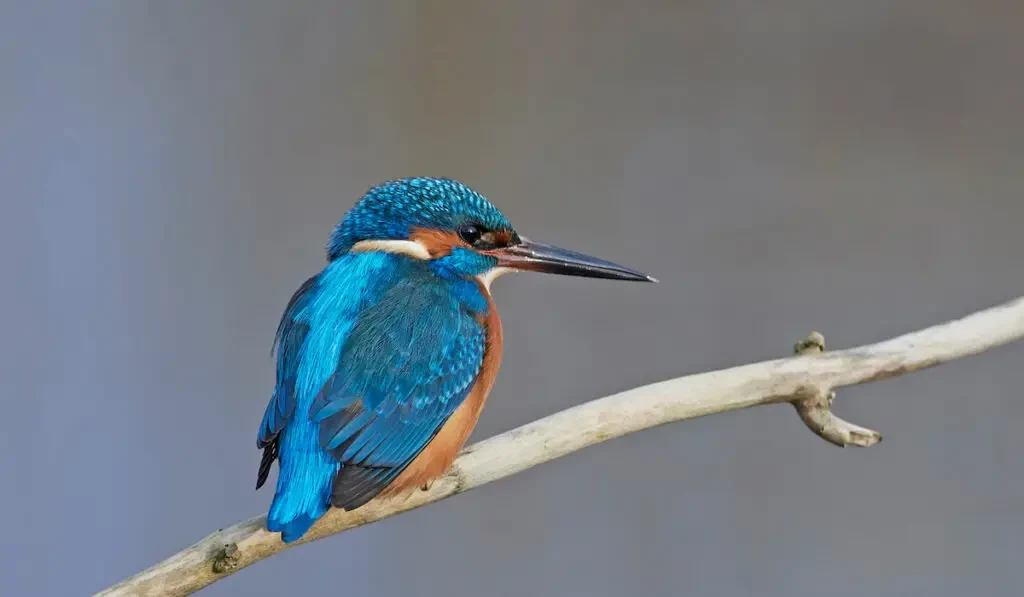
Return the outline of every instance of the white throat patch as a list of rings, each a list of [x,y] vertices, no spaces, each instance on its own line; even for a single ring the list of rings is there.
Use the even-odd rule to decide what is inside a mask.
[[[477,278],[487,291],[490,292],[490,287],[493,281],[500,276],[510,272],[515,271],[511,268],[499,266],[492,268],[485,272],[477,276]]]
[[[417,241],[407,240],[365,240],[355,243],[349,252],[357,253],[379,251],[388,253],[405,255],[420,260],[429,260],[431,256],[428,250],[424,245]]]

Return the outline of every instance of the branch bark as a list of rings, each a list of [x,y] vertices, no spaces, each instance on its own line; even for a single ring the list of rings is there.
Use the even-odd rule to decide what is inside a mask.
[[[834,389],[910,373],[1024,338],[1024,297],[963,318],[867,346],[825,353],[823,337],[815,332],[795,347],[796,356],[678,378],[633,389],[576,406],[465,448],[447,475],[406,499],[376,500],[353,512],[330,510],[296,546],[433,503],[600,442],[667,423],[759,405],[787,402],[793,404],[804,423],[819,436],[836,445],[871,446],[882,439],[879,433],[849,423],[831,414]],[[245,567],[289,548],[277,536],[264,530],[265,516],[258,516],[216,532],[171,557],[99,593],[104,596],[185,596]]]

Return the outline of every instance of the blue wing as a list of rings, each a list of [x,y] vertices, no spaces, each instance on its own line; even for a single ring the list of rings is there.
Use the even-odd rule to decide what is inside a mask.
[[[272,464],[278,458],[279,434],[295,409],[294,390],[299,360],[298,353],[310,328],[306,322],[296,321],[296,316],[305,306],[320,276],[313,276],[304,282],[291,298],[280,321],[275,338],[274,347],[278,353],[277,366],[277,384],[260,425],[257,437],[257,447],[264,450],[258,471],[256,489],[260,488],[267,481]]]
[[[304,283],[291,298],[280,322],[275,340],[277,355],[277,382],[261,423],[257,437],[257,445],[264,450],[257,478],[257,489],[263,485],[279,452],[290,449],[282,444],[289,422],[308,421],[308,410],[314,396],[337,368],[338,356],[360,312],[373,302],[416,266],[410,260],[382,253],[365,253],[341,257]],[[312,447],[299,437],[306,435],[306,424],[292,434],[291,450],[296,453],[307,453],[316,446],[316,429],[312,429]],[[296,469],[298,476],[306,474]]]
[[[413,276],[390,287],[373,305],[361,310],[341,353],[337,369],[314,399],[309,415],[319,426],[319,444],[342,465],[333,485],[332,505],[350,510],[371,500],[414,460],[469,394],[483,361],[485,332],[455,289],[431,275]]]
[[[273,508],[283,524],[317,505],[322,486],[334,504],[351,509],[369,500],[388,484],[416,457],[468,395],[482,364],[486,333],[476,319],[487,310],[487,301],[472,281],[443,281],[423,264],[384,254],[367,253],[343,257],[303,285],[286,308],[277,336],[277,384],[260,426],[257,443],[264,451],[256,487],[263,485],[280,450],[282,472]],[[320,485],[321,472],[336,478]]]
[[[338,367],[322,388],[309,411],[313,420],[319,423],[319,445],[342,464],[333,485],[331,504],[348,509],[356,508],[377,495],[421,452],[470,392],[482,364],[485,347],[485,331],[453,285],[430,275],[407,277],[384,292],[374,304],[362,310],[341,352]]]

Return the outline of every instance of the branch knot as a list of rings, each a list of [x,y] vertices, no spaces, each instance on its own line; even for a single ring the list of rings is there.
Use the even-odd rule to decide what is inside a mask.
[[[240,559],[238,547],[236,543],[228,543],[216,551],[213,564],[213,571],[218,574],[232,572],[239,564]]]

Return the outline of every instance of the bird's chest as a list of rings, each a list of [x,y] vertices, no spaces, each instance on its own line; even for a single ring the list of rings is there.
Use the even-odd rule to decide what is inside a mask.
[[[485,330],[486,345],[482,364],[472,389],[464,401],[440,429],[434,438],[387,489],[388,494],[401,493],[427,485],[447,471],[473,431],[492,388],[501,362],[503,341],[501,321],[490,294],[481,285],[480,290],[487,303],[487,312],[478,314],[477,321]]]

